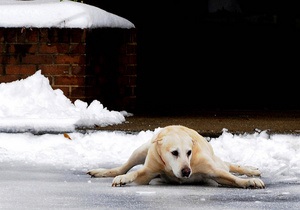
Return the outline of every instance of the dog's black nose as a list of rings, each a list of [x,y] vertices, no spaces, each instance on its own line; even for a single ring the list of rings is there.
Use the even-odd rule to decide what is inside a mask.
[[[189,177],[189,176],[191,172],[190,168],[184,168],[181,170],[182,176],[183,177]]]

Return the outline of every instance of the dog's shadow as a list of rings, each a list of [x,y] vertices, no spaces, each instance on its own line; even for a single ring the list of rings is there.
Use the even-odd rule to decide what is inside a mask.
[[[154,179],[149,183],[149,185],[158,186],[196,186],[213,187],[220,187],[221,185],[216,182],[212,180],[202,181],[200,182],[184,183],[173,182],[164,180],[159,177],[158,177]]]

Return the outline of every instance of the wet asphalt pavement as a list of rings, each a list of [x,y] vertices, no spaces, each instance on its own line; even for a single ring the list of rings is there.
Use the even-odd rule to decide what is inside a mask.
[[[225,210],[246,209],[271,209],[269,210],[284,209],[295,210],[300,209],[300,183],[293,182],[293,180],[273,180],[269,178],[262,178],[266,185],[266,189],[245,189],[198,185],[167,185],[153,180],[150,185],[140,186],[132,184],[121,187],[111,187],[112,178],[91,178],[84,173],[86,172],[73,169],[61,169],[53,167],[49,167],[26,165],[19,163],[2,164],[0,176],[0,209],[87,209],[215,209]]]
[[[193,114],[191,113],[183,114],[149,115],[134,115],[130,117],[126,117],[126,122],[120,124],[96,128],[100,130],[117,130],[129,132],[138,132],[142,130],[153,130],[158,127],[162,127],[173,124],[186,126],[196,130],[203,136],[216,137],[222,134],[222,130],[225,129],[234,134],[252,133],[256,131],[261,131],[266,130],[270,133],[291,134],[300,134],[300,110],[278,111],[255,111],[210,111],[200,112]]]

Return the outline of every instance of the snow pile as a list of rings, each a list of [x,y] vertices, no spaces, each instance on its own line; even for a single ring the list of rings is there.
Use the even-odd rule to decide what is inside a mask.
[[[64,131],[74,131],[75,128],[80,126],[90,127],[95,125],[100,126],[105,126],[115,124],[119,124],[125,121],[124,115],[129,114],[126,112],[120,112],[107,110],[99,101],[95,100],[89,105],[87,103],[77,99],[74,104],[66,97],[60,89],[53,90],[49,83],[49,80],[41,74],[41,69],[33,75],[27,78],[9,83],[0,83],[0,131],[11,132],[16,132],[33,131],[37,132],[42,131],[53,131],[57,132]]]
[[[226,129],[224,129],[223,134],[219,137],[211,140],[210,142],[215,149],[215,154],[224,160],[243,165],[251,165],[259,168],[263,171],[263,175],[274,178],[280,176],[293,177],[300,181],[300,136],[298,135],[277,134],[269,135],[266,131],[258,132],[251,134],[235,135],[228,133]]]

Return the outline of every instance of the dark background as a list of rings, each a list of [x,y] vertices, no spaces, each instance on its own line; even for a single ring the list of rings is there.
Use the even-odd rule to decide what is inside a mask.
[[[300,10],[296,3],[283,1],[233,0],[180,1],[160,1],[154,0],[150,1],[126,0],[121,1],[111,0],[87,0],[83,2],[90,4],[127,19],[136,25],[138,42],[137,112],[172,113],[200,112],[204,110],[289,110],[300,109],[299,92],[299,38],[299,16]]]

